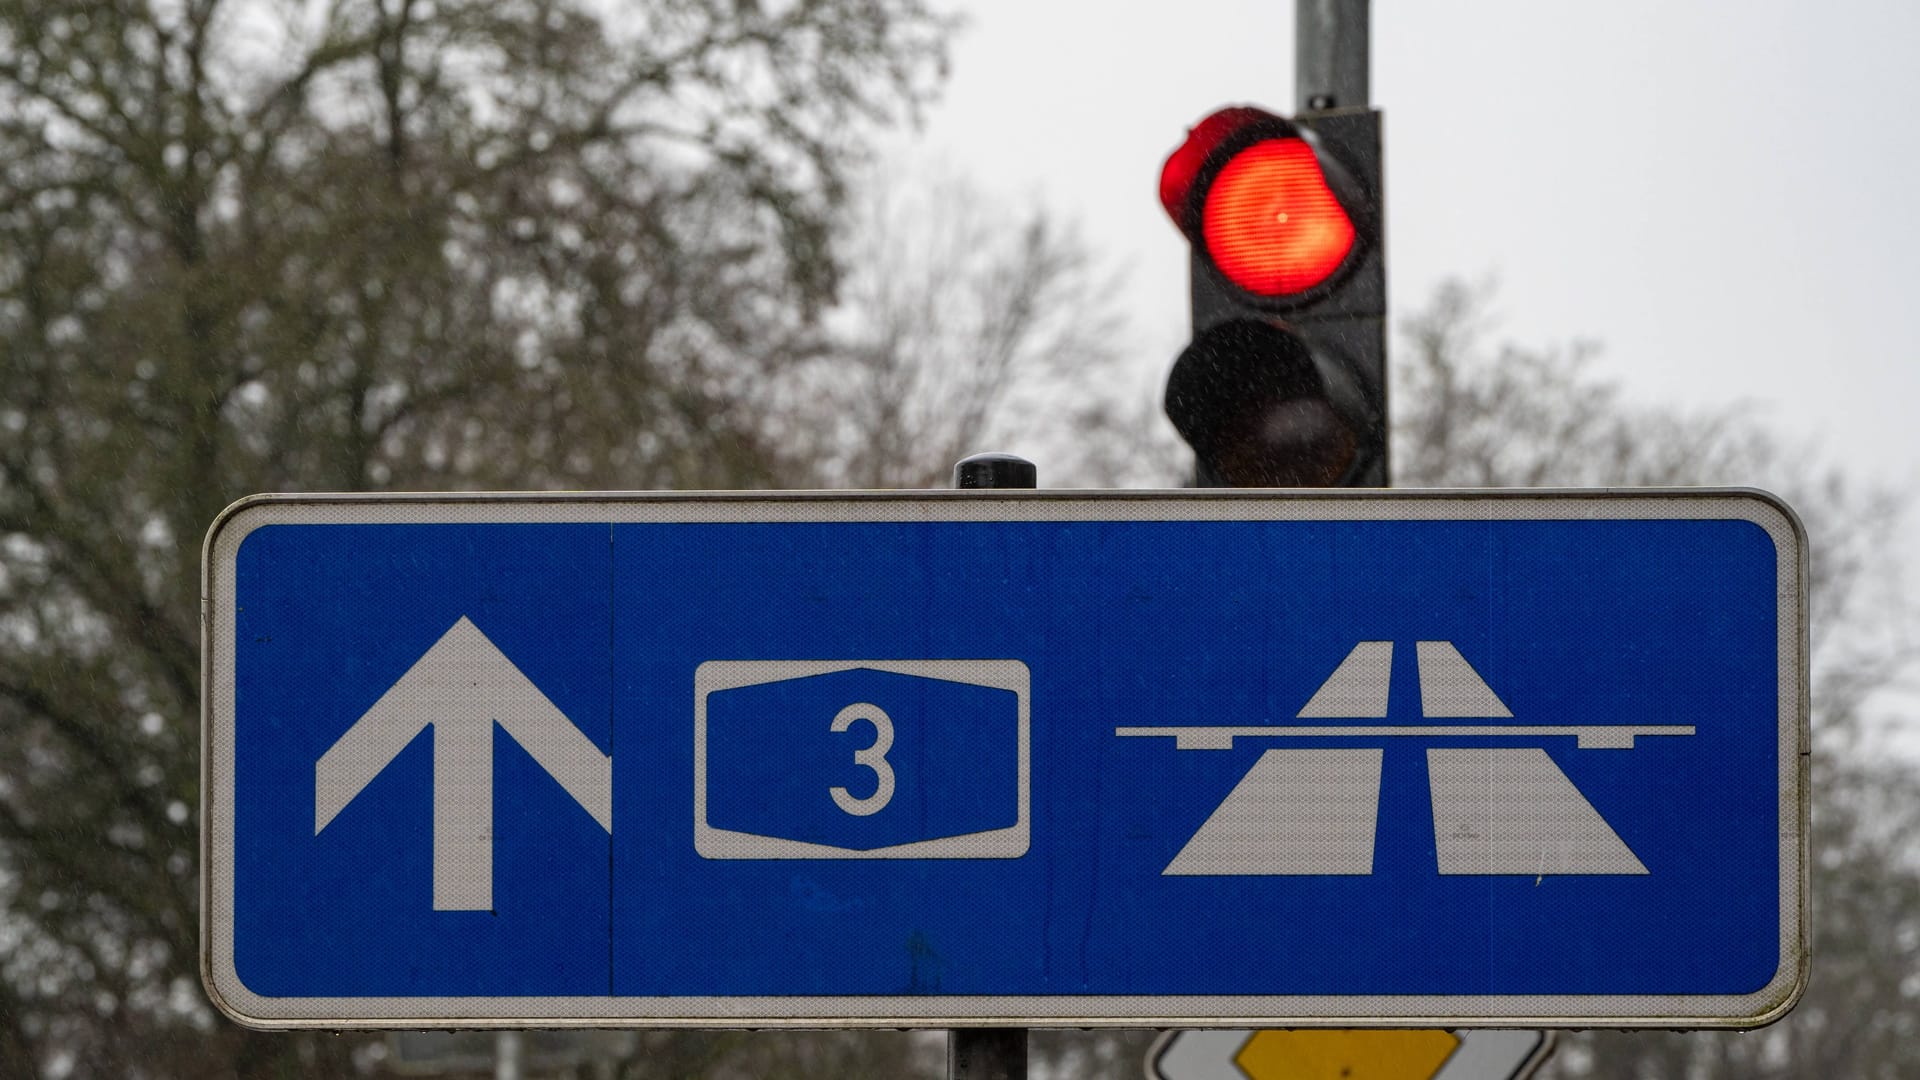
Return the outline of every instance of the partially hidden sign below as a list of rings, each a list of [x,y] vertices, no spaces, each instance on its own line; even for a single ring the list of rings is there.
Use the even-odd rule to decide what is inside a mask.
[[[1168,1032],[1155,1042],[1148,1055],[1147,1069],[1150,1080],[1526,1080],[1549,1058],[1556,1043],[1551,1033],[1534,1030],[1479,1030],[1401,1029],[1367,1030],[1307,1029],[1303,1030],[1233,1030]]]
[[[240,502],[212,527],[206,548],[203,963],[209,994],[236,1020],[260,1026],[963,1024],[1291,1027],[1745,1026],[1789,1009],[1805,980],[1805,543],[1789,510],[1757,492],[992,492],[258,497]],[[1249,1043],[1243,1072],[1301,1048]]]

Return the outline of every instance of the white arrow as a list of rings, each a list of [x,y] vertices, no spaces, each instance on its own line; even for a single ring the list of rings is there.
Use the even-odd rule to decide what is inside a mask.
[[[490,910],[492,906],[493,806],[493,726],[496,721],[606,830],[611,832],[611,761],[468,619],[462,616],[316,763],[315,828],[316,836],[430,723],[434,729],[433,905],[435,910]]]

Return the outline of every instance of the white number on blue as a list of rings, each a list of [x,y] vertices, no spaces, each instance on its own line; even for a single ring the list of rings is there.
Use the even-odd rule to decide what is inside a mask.
[[[846,732],[855,721],[864,720],[873,726],[876,736],[870,745],[854,753],[853,761],[874,771],[877,781],[876,791],[867,797],[855,797],[843,786],[831,787],[831,794],[839,808],[850,815],[867,816],[882,810],[892,798],[895,788],[895,774],[886,756],[894,741],[894,729],[891,719],[884,710],[870,703],[856,703],[841,709],[832,722],[833,732]]]

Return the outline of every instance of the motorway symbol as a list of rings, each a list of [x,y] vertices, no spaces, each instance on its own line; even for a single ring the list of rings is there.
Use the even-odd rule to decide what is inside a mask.
[[[318,834],[430,724],[433,729],[433,909],[438,910],[490,910],[493,896],[494,728],[497,722],[606,830],[612,830],[612,764],[472,622],[463,616],[322,755],[315,766],[314,833]]]
[[[1538,1030],[1448,1030],[1426,1029],[1376,1030],[1308,1029],[1304,1030],[1239,1030],[1167,1032],[1150,1049],[1146,1066],[1150,1080],[1522,1080],[1533,1075],[1554,1050],[1554,1036]]]
[[[1788,510],[1755,493],[956,493],[280,496],[248,499],[216,522],[205,550],[203,968],[215,1004],[255,1027],[924,1025],[1366,1027],[1753,1026],[1790,1009],[1805,979],[1805,546]],[[1289,1039],[1263,1039],[1235,1068],[1265,1070]]]
[[[1426,750],[1438,874],[1451,875],[1647,874],[1647,868],[1545,752],[1537,747],[1501,748],[1434,747]],[[1268,749],[1162,872],[1167,875],[1364,875],[1373,873],[1375,808],[1379,802],[1382,750],[1358,749]],[[1630,749],[1638,736],[1695,734],[1693,725],[1442,725],[1426,723],[1392,726],[1120,727],[1120,736],[1172,736],[1178,749],[1230,750],[1236,738],[1436,738],[1461,736],[1535,738],[1574,735],[1579,748]],[[1416,647],[1423,718],[1512,718],[1512,713],[1450,641],[1419,641]],[[1297,714],[1301,718],[1383,718],[1387,713],[1394,643],[1368,640],[1357,644]]]

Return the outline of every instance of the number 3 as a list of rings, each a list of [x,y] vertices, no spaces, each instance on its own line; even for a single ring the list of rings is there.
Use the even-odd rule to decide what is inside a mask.
[[[872,795],[862,798],[853,797],[844,786],[831,787],[832,796],[839,808],[850,815],[867,816],[882,810],[892,798],[895,788],[895,774],[886,756],[894,741],[894,729],[891,719],[885,711],[870,703],[855,703],[840,710],[833,720],[831,731],[844,732],[857,720],[866,720],[875,728],[875,739],[869,746],[854,753],[853,761],[872,770],[877,778],[877,787]]]

